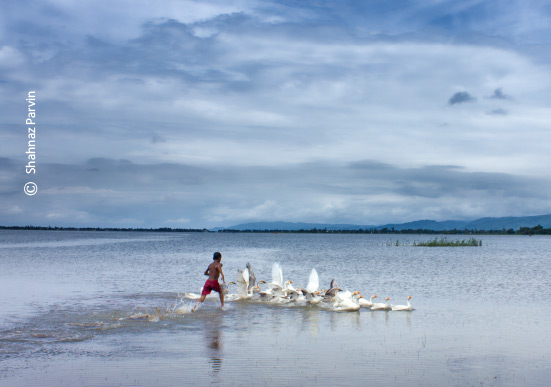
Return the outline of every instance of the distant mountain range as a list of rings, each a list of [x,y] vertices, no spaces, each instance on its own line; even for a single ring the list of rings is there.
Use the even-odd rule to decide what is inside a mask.
[[[439,231],[443,231],[456,229],[461,230],[467,229],[472,230],[493,230],[512,229],[517,230],[521,227],[533,227],[539,225],[545,228],[551,228],[551,214],[546,215],[517,217],[507,217],[495,218],[487,217],[469,221],[465,221],[449,220],[445,221],[421,220],[397,224],[373,225],[335,224],[291,222],[278,221],[274,222],[256,222],[240,224],[229,227],[222,227],[214,228],[213,231],[224,230],[287,230],[285,231],[318,229],[337,230],[381,229],[385,228],[398,230],[419,229]]]
[[[225,229],[230,230],[285,230],[289,231],[296,230],[310,230],[315,228],[319,229],[336,230],[348,230],[371,229],[377,226],[370,225],[372,226],[348,224],[336,224],[314,223],[292,222],[277,221],[273,222],[256,222],[240,224],[224,228],[224,227],[215,228],[211,230],[217,231]]]

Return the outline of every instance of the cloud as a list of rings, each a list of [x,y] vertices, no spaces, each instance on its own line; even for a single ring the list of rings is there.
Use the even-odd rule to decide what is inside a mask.
[[[428,157],[439,150],[420,138],[411,138],[401,135],[406,125],[427,138],[437,134],[431,121],[450,122],[449,112],[435,106],[448,92],[451,83],[459,76],[474,87],[493,74],[503,73],[528,87],[536,82],[524,78],[529,73],[537,76],[538,70],[516,53],[495,48],[403,42],[379,42],[352,40],[336,45],[317,40],[314,36],[288,38],[281,26],[264,24],[251,16],[232,15],[209,21],[220,31],[207,39],[193,36],[192,26],[172,20],[147,24],[140,37],[123,43],[111,43],[95,39],[87,40],[82,48],[72,47],[35,67],[49,72],[41,86],[41,105],[49,113],[42,125],[55,127],[41,143],[52,150],[60,144],[71,144],[50,156],[59,162],[117,155],[132,160],[214,164],[224,158],[224,163],[265,164],[308,161],[325,158],[329,153],[345,162],[360,158],[368,151],[375,159],[399,154],[383,150],[388,146],[399,147],[413,146]],[[79,118],[78,126],[68,124],[66,111]],[[75,71],[82,58],[86,59],[86,71]],[[346,136],[341,136],[335,128],[346,130]],[[453,122],[461,126],[467,118]],[[480,86],[477,93],[483,93],[486,88]],[[436,154],[429,162],[438,162]]]
[[[3,153],[0,162],[0,195],[5,202],[0,223],[78,222],[131,227],[133,221],[145,226],[166,226],[166,221],[188,220],[186,228],[260,218],[354,222],[366,219],[376,222],[398,221],[402,218],[495,215],[546,212],[549,202],[539,195],[536,185],[546,186],[549,166],[548,92],[551,87],[547,49],[534,50],[532,44],[546,46],[551,27],[545,23],[549,10],[539,4],[475,2],[342,2],[321,4],[243,0],[229,4],[219,1],[169,1],[153,6],[141,1],[129,11],[127,0],[105,7],[88,0],[76,3],[31,1],[26,3],[10,2],[0,15],[0,58],[0,98]],[[27,108],[21,97],[30,87],[37,90],[39,153],[37,180],[40,195],[28,199],[21,189],[28,177],[23,172],[21,111]],[[460,104],[488,94],[498,86],[491,98],[481,98],[463,110]],[[501,109],[505,97],[515,109]],[[36,21],[30,26],[21,22],[28,18]],[[530,203],[518,198],[532,194]],[[529,130],[532,136],[525,136],[518,128]],[[446,98],[453,109],[441,105]],[[514,101],[502,89],[514,93]]]
[[[19,205],[9,206],[2,205],[1,207],[0,205],[0,214],[12,215],[21,214],[23,211],[21,207]]]
[[[537,178],[505,173],[473,172],[459,166],[447,165],[434,165],[407,167],[371,160],[348,163],[328,162],[290,164],[283,166],[225,166],[199,167],[181,164],[137,164],[115,160],[101,159],[75,165],[42,165],[48,176],[47,181],[40,181],[40,192],[30,200],[20,192],[3,195],[3,201],[12,203],[20,210],[2,212],[3,222],[47,225],[54,221],[56,225],[77,226],[133,227],[137,225],[151,227],[179,227],[204,227],[227,226],[240,222],[259,220],[277,220],[375,224],[432,217],[440,220],[481,216],[479,212],[489,216],[500,216],[536,212],[550,202],[545,194],[551,187],[549,176]]]
[[[494,94],[489,98],[493,99],[499,99],[501,100],[512,99],[512,97],[503,93],[502,88],[498,88],[494,90]]]
[[[152,20],[165,20],[169,18],[177,19],[184,23],[192,23],[212,18],[222,14],[227,14],[237,12],[247,12],[255,2],[245,1],[235,1],[230,4],[226,2],[216,1],[176,0],[165,0],[161,6],[152,6],[145,0],[132,1],[128,0],[117,0],[108,6],[103,6],[92,0],[84,0],[74,3],[61,0],[54,0],[47,2],[36,0],[31,0],[25,6],[17,2],[6,4],[3,10],[0,34],[5,35],[11,34],[10,39],[17,40],[23,36],[31,34],[37,38],[36,43],[40,45],[45,45],[49,48],[58,44],[64,44],[77,41],[82,37],[94,36],[114,42],[131,39],[139,35],[143,24]],[[33,20],[32,26],[22,27],[26,20]]]
[[[473,102],[477,99],[476,98],[472,96],[467,92],[463,91],[464,92],[457,92],[450,97],[447,104],[451,105],[468,102]]]
[[[15,68],[23,63],[24,59],[20,52],[16,49],[12,47],[6,45],[4,46],[0,46],[0,69],[11,69]]]
[[[46,221],[53,221],[64,224],[70,223],[77,224],[91,224],[89,223],[98,220],[91,214],[85,211],[78,210],[71,208],[66,208],[55,212],[46,212],[44,217]]]
[[[191,220],[192,219],[181,217],[183,218],[173,219],[169,219],[165,220],[165,223],[180,224],[185,224],[190,222]]]

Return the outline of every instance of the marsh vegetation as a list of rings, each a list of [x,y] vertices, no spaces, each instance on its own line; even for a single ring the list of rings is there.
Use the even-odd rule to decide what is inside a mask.
[[[437,247],[452,247],[473,246],[482,246],[482,241],[471,237],[471,238],[464,240],[448,240],[445,236],[440,238],[435,238],[431,240],[423,242],[414,242],[413,246]]]

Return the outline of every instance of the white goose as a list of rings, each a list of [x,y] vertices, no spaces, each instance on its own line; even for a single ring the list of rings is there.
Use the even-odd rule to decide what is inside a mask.
[[[283,289],[278,286],[274,286],[272,289],[272,294],[274,297],[269,302],[276,303],[281,303],[285,304],[297,300],[301,295],[292,285],[292,281],[288,280],[284,283]]]
[[[243,270],[237,270],[237,278],[235,282],[231,282],[228,284],[228,288],[230,284],[235,284],[237,288],[237,293],[229,294],[225,293],[225,301],[237,301],[251,299],[253,294],[252,290],[249,290],[249,272],[247,268]]]
[[[221,287],[224,293],[224,295],[228,295],[230,291],[230,286],[232,285],[236,285],[236,282],[234,281],[230,281],[230,282],[226,284],[222,284]]]
[[[253,294],[257,294],[261,292],[262,291],[260,287],[261,284],[267,284],[267,282],[263,280],[261,280],[256,283],[256,286],[251,287]]]
[[[362,296],[360,291],[357,291],[353,293],[352,297],[352,301],[359,305],[361,307],[360,301],[363,300],[363,296]]]
[[[238,298],[236,299],[243,300],[252,298],[252,291],[249,290],[249,271],[247,267],[242,271],[238,269],[237,284],[237,290]]]
[[[336,293],[336,294],[328,309],[335,311],[357,311],[360,309],[360,305],[358,301],[361,295],[357,292],[352,293],[349,291],[341,291]]]
[[[263,301],[278,302],[280,298],[284,297],[283,290],[284,288],[282,271],[281,266],[277,262],[272,265],[272,282],[258,281],[266,284],[271,288],[266,290],[259,292],[260,299]]]
[[[270,285],[272,289],[272,292],[277,289],[281,289],[281,292],[284,298],[285,297],[289,296],[292,292],[296,292],[296,290],[293,286],[291,280],[286,280],[288,281],[283,282],[283,278],[282,269],[279,263],[274,263],[272,270],[272,282]],[[281,301],[283,300],[278,300]]]
[[[203,286],[199,293],[185,292],[183,298],[191,300],[198,300],[201,298],[201,294],[203,290]],[[213,299],[218,299],[218,294],[214,292],[210,293],[206,298],[210,300]],[[226,290],[224,290],[224,294],[228,294]]]
[[[201,296],[202,295],[194,293],[188,292],[184,292],[184,297],[185,299],[194,300],[199,300]],[[201,291],[202,293],[202,288]]]
[[[273,296],[273,291],[270,287],[270,289],[262,290],[260,288],[260,284],[266,284],[270,285],[269,283],[263,280],[260,280],[257,285],[258,289],[258,295],[261,301],[269,301]]]
[[[393,311],[410,311],[414,310],[410,303],[410,299],[412,299],[412,296],[408,296],[407,301],[407,305],[391,305],[392,312]]]
[[[306,297],[306,301],[312,305],[316,305],[320,303],[323,299],[323,297],[320,297],[318,293],[319,292],[311,293],[306,289],[302,289],[302,291],[305,297]]]
[[[282,288],[278,287],[274,287],[271,291],[269,300],[268,301],[277,303],[280,302],[284,302],[285,300],[284,296],[282,292]]]
[[[283,287],[283,293],[285,296],[289,296],[292,293],[297,291],[292,284],[293,282],[290,280],[286,280]]]
[[[391,305],[387,304],[390,299],[388,296],[385,300],[387,302],[383,303],[374,303],[371,308],[371,310],[391,310]],[[373,297],[376,298],[377,296]]]
[[[306,304],[307,302],[307,298],[305,297],[305,293],[300,289],[295,290],[297,291],[292,291],[290,292],[288,297],[290,301],[295,303],[297,305],[301,306]]]
[[[373,305],[373,299],[377,297],[377,296],[378,295],[374,294],[369,298],[371,299],[367,300],[364,298],[360,298],[359,302],[361,307],[367,308],[371,308]]]

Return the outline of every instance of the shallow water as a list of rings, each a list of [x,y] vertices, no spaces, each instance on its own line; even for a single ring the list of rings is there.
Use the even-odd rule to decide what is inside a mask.
[[[0,231],[0,386],[149,385],[356,385],[401,386],[405,385],[510,386],[551,384],[551,340],[549,333],[551,306],[546,302],[551,290],[550,263],[551,237],[482,236],[483,247],[426,248],[410,246],[413,242],[434,238],[430,236],[188,233],[184,234],[101,232]],[[295,285],[306,285],[311,268],[316,267],[323,288],[335,277],[342,288],[361,291],[367,297],[374,292],[401,305],[411,293],[415,312],[362,311],[346,313],[329,312],[312,307],[297,307],[245,302],[230,302],[222,312],[216,298],[210,299],[195,314],[187,313],[194,303],[181,299],[184,291],[198,292],[205,278],[202,274],[217,249],[223,253],[224,270],[228,280],[233,280],[237,269],[251,261],[257,278],[270,280],[273,261],[282,263],[284,279],[292,279]]]

